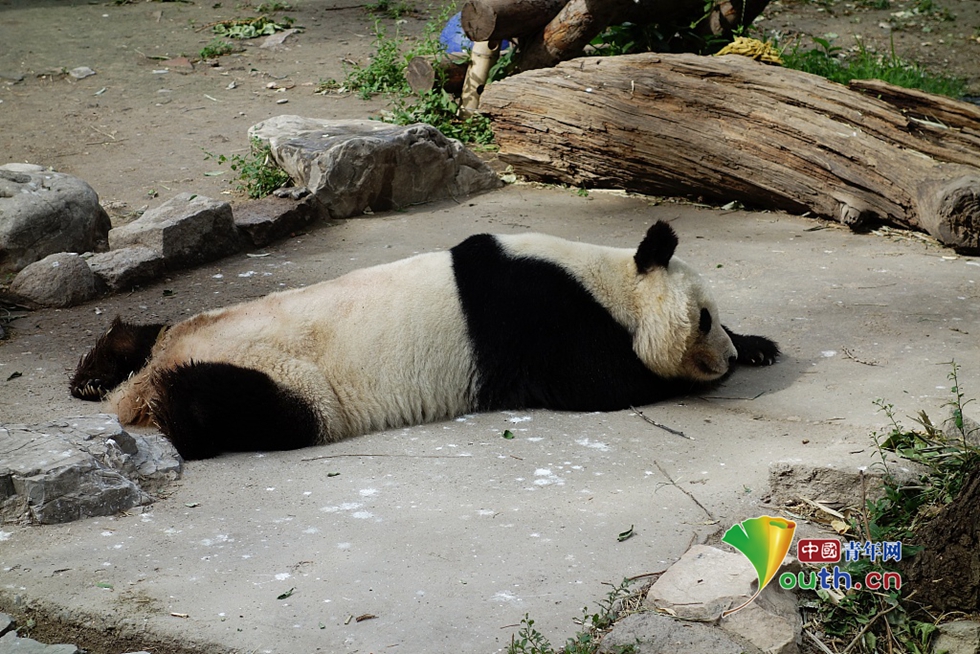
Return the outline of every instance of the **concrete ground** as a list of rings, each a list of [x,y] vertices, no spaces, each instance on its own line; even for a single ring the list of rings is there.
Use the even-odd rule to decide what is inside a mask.
[[[373,434],[329,446],[284,453],[230,455],[188,465],[172,494],[139,512],[48,527],[4,528],[0,535],[0,611],[39,607],[43,615],[216,652],[496,652],[504,650],[525,614],[557,646],[578,629],[573,620],[624,578],[663,570],[690,546],[745,518],[779,510],[765,503],[769,462],[789,458],[870,465],[876,460],[870,434],[888,423],[872,402],[879,397],[893,404],[902,420],[922,409],[939,420],[950,396],[950,360],[960,363],[960,385],[969,398],[980,394],[980,260],[961,256],[906,234],[856,235],[834,225],[777,213],[724,212],[602,193],[581,197],[571,190],[513,186],[480,197],[343,222],[268,248],[265,257],[239,256],[167,279],[149,289],[68,310],[36,312],[17,322],[13,340],[0,344],[0,422],[36,422],[99,410],[67,396],[66,374],[116,311],[135,319],[171,318],[278,288],[310,283],[351,269],[452,245],[471,233],[535,230],[597,243],[633,247],[654,219],[670,220],[680,236],[679,255],[700,270],[714,288],[723,319],[735,331],[769,335],[785,352],[775,367],[740,370],[711,394],[645,407],[643,413],[689,438],[658,429],[630,411],[584,414],[532,411],[470,415],[442,423]],[[616,535],[633,526],[635,536],[619,543]]]

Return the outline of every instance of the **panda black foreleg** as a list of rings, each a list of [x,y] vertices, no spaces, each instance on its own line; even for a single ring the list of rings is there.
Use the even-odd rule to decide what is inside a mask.
[[[192,362],[159,373],[153,381],[156,398],[151,405],[151,416],[185,460],[205,459],[230,451],[264,451],[296,449],[316,444],[319,432],[319,420],[310,404],[294,392],[281,386],[263,372],[226,363]]]
[[[162,324],[136,325],[122,322],[117,316],[108,329],[98,340],[91,350],[81,358],[69,384],[71,395],[82,400],[100,401],[112,390],[145,365],[158,338],[167,326]]]
[[[738,353],[737,360],[738,364],[758,366],[773,364],[780,353],[778,345],[772,340],[762,336],[746,335],[739,335],[722,326],[731,339]]]

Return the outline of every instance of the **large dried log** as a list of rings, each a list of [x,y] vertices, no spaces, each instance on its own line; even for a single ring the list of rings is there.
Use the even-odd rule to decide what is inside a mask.
[[[634,0],[569,0],[568,2],[540,33],[522,41],[519,51],[515,60],[517,69],[524,71],[553,66],[558,62],[578,55],[589,42],[609,26],[614,18],[625,11]]]
[[[556,68],[523,73],[487,86],[481,109],[492,118],[501,160],[529,178],[579,186],[621,188],[652,194],[700,197],[802,213],[807,211],[858,228],[880,221],[920,229],[963,252],[980,252],[980,153],[943,148],[941,140],[924,139],[922,127],[888,103],[809,74],[762,64],[740,56],[702,57],[694,55],[643,54],[629,56],[579,59],[562,63]]]
[[[767,5],[769,0],[715,0],[706,7],[703,0],[571,0],[549,21],[542,21],[545,11],[535,15],[534,20],[520,27],[508,20],[511,14],[530,6],[530,0],[469,0],[473,33],[489,30],[494,23],[494,38],[523,37],[515,60],[517,69],[524,70],[553,66],[560,61],[579,56],[587,45],[608,26],[629,22],[641,25],[656,25],[667,34],[679,33],[669,39],[674,45],[688,51],[699,50],[706,38],[714,36],[729,40],[736,29],[749,26]],[[542,0],[540,8],[552,11],[551,0]],[[463,24],[468,34],[466,8],[463,9]],[[519,33],[508,34],[508,30],[520,30]],[[693,30],[679,28],[691,25]]]
[[[461,26],[468,37],[474,42],[487,41],[496,41],[529,35],[541,29],[565,6],[566,0],[469,0],[463,6],[461,12]]]
[[[434,55],[432,56],[415,56],[409,62],[405,71],[405,77],[411,89],[416,93],[420,95],[440,87],[452,95],[459,95],[463,88],[464,81],[469,63],[468,57],[455,57],[451,55]]]

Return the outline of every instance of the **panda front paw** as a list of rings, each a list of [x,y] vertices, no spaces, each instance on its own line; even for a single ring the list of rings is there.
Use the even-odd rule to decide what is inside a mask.
[[[775,362],[780,353],[778,345],[772,340],[762,336],[734,334],[725,326],[725,330],[729,335],[737,351],[737,362],[744,365],[761,366],[768,366]]]

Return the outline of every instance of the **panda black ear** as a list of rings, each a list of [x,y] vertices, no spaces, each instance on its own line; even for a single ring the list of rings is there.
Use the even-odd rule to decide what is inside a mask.
[[[644,274],[657,267],[667,268],[678,244],[678,238],[670,225],[663,221],[659,221],[650,227],[644,239],[639,246],[634,256],[638,272]]]

